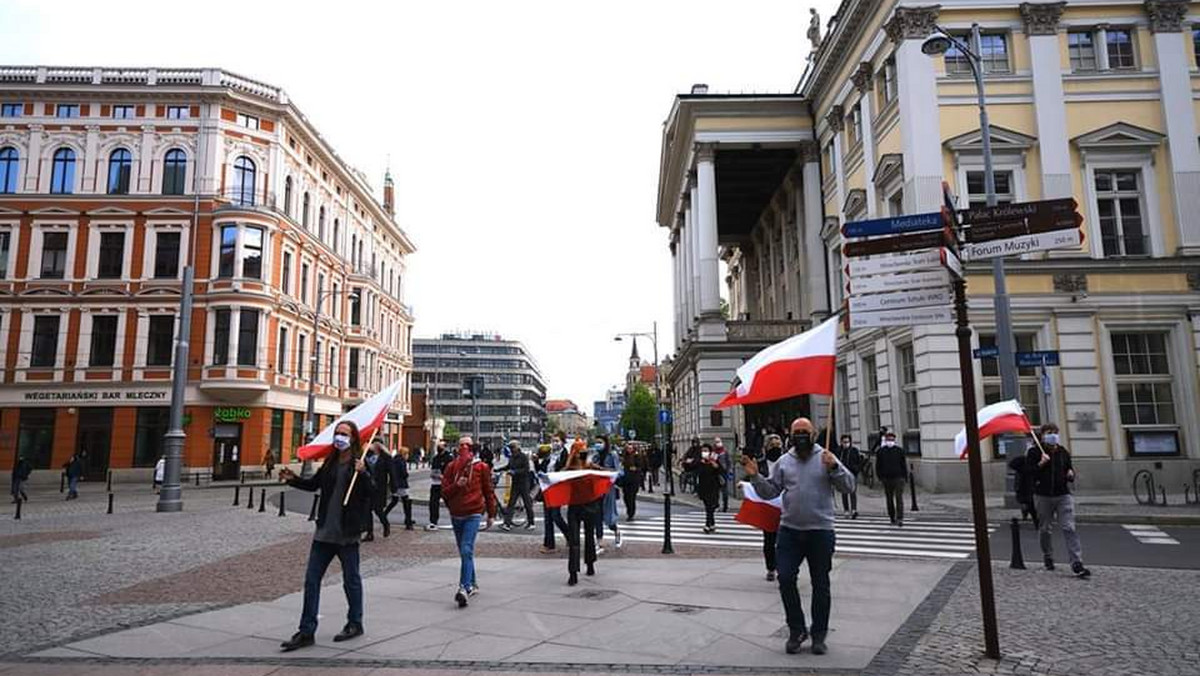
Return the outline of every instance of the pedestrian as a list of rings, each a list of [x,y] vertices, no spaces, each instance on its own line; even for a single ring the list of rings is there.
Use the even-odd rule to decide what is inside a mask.
[[[583,527],[583,549],[582,554],[587,576],[594,576],[596,559],[599,552],[597,545],[593,524],[600,519],[603,500],[577,505],[568,505],[567,528],[568,554],[568,586],[577,585],[581,558],[580,527]],[[558,470],[570,470],[600,469],[588,461],[586,442],[577,438],[572,444],[569,452],[560,457]]]
[[[68,493],[65,500],[78,499],[77,487],[83,472],[83,462],[79,454],[77,453],[71,456],[69,460],[64,463],[62,467],[66,475],[68,486]]]
[[[386,517],[398,502],[402,504],[405,518],[404,525],[405,530],[413,531],[415,523],[412,516],[412,501],[408,495],[409,485],[409,459],[411,455],[408,447],[401,446],[393,460],[392,483],[390,487],[391,498],[384,512]]]
[[[274,470],[275,466],[274,452],[269,449],[265,452],[264,462],[265,478],[270,479]]]
[[[811,633],[813,654],[822,655],[827,652],[826,639],[831,603],[830,574],[835,546],[833,489],[846,493],[853,489],[854,477],[833,454],[821,448],[816,442],[812,422],[805,418],[797,418],[791,425],[791,447],[779,459],[767,477],[760,475],[757,463],[750,457],[743,458],[743,469],[758,495],[769,500],[782,494],[782,518],[777,541],[778,581],[789,632],[784,651],[794,655]],[[812,590],[811,623],[807,628],[797,583],[800,565],[807,560]]]
[[[479,531],[483,513],[487,514],[486,527],[490,528],[497,513],[497,502],[491,478],[491,468],[487,463],[475,457],[472,451],[473,444],[470,436],[460,437],[457,457],[445,466],[443,472],[442,495],[449,511],[460,560],[459,584],[454,599],[460,609],[467,606],[469,597],[473,597],[478,591],[478,587],[474,562],[475,541]]]
[[[533,475],[528,456],[521,448],[518,440],[511,440],[508,445],[510,453],[507,470],[511,478],[510,490],[504,512],[504,522],[501,529],[509,532],[512,528],[516,502],[519,498],[525,513],[526,520],[524,528],[530,530],[536,528],[531,492]]]
[[[659,475],[664,463],[664,453],[658,442],[654,442],[651,446],[647,459],[648,469],[647,475],[649,480],[648,483],[648,489],[650,493],[654,493],[654,488],[660,484],[660,479]]]
[[[626,511],[626,521],[633,521],[636,513],[636,500],[638,492],[642,488],[645,475],[646,459],[642,444],[635,442],[629,442],[626,446],[622,456],[623,477],[621,489]]]
[[[770,476],[783,451],[782,438],[775,434],[770,434],[765,438],[763,450],[753,456],[760,475],[765,477]],[[778,531],[771,531],[763,530],[763,550],[764,562],[767,570],[765,578],[769,583],[775,581],[777,576],[777,559],[776,554]]]
[[[849,514],[851,519],[857,519],[858,515],[857,506],[857,489],[858,477],[864,463],[864,457],[860,450],[853,444],[852,437],[848,434],[843,434],[840,438],[838,447],[834,452],[838,459],[851,473],[855,479],[854,487],[849,493],[842,493],[843,514]]]
[[[684,460],[684,470],[691,473],[695,478],[697,489],[697,493],[704,505],[706,514],[706,524],[703,529],[704,534],[716,533],[715,512],[719,505],[722,473],[715,451],[710,444],[702,444],[699,456]]]
[[[733,462],[720,437],[715,437],[713,444],[713,450],[719,467],[721,471],[721,482],[720,491],[722,512],[728,512],[728,502],[734,476],[733,471]]]
[[[1040,524],[1039,539],[1044,559],[1044,567],[1048,570],[1054,570],[1051,527],[1052,520],[1057,518],[1065,543],[1072,571],[1079,578],[1087,579],[1091,574],[1082,561],[1082,548],[1075,524],[1074,502],[1071,488],[1076,478],[1070,454],[1066,448],[1060,444],[1059,427],[1051,422],[1041,426],[1042,448],[1031,448],[1026,455],[1026,463],[1034,466],[1034,500]]]
[[[153,474],[153,486],[155,494],[159,493],[165,477],[165,456],[160,456],[158,460],[156,461]]]
[[[371,510],[374,515],[382,523],[384,537],[389,537],[391,528],[387,513],[387,505],[394,483],[394,464],[391,456],[387,451],[382,441],[376,439],[371,444],[365,457],[365,463],[372,480]],[[364,543],[374,541],[374,518],[368,520],[367,534],[363,538]]]
[[[689,486],[694,493],[696,489],[696,477],[694,472],[687,469],[690,460],[692,465],[700,459],[701,451],[701,445],[698,437],[693,437],[688,448],[681,459],[681,492],[687,493]]]
[[[430,491],[428,504],[429,522],[426,527],[426,531],[436,531],[438,524],[442,493],[442,482],[444,466],[450,462],[451,458],[446,446],[446,439],[438,439],[435,453],[430,460]]]
[[[602,500],[602,510],[595,523],[597,543],[602,542],[604,533],[603,529],[607,528],[613,532],[615,546],[620,549],[623,543],[618,523],[617,495],[619,491],[617,485],[621,479],[620,473]],[[608,435],[601,435],[598,439],[592,464],[597,469],[621,472],[620,460],[612,449]],[[602,545],[598,545],[598,554],[604,551]]]
[[[556,525],[569,542],[568,523],[563,516],[561,507],[550,507],[545,503],[539,487],[538,497],[543,503],[544,527],[544,536],[543,543],[539,551],[544,555],[556,551],[555,532]],[[536,468],[538,475],[552,471],[558,471],[557,464],[565,455],[562,437],[553,438],[550,445],[539,447],[539,451]]]
[[[903,528],[904,510],[904,493],[908,476],[907,463],[903,449],[896,444],[895,432],[888,431],[884,433],[882,442],[876,453],[876,474],[883,485],[888,515],[892,524]]]
[[[1007,463],[1008,468],[1014,472],[1014,490],[1015,498],[1020,508],[1022,521],[1031,517],[1035,530],[1040,530],[1038,515],[1034,501],[1034,486],[1037,469],[1036,463],[1027,462],[1027,454],[1014,455]]]
[[[319,490],[316,527],[308,558],[304,584],[303,608],[298,632],[281,644],[282,651],[287,652],[313,645],[318,624],[321,583],[328,566],[336,556],[342,568],[343,586],[348,605],[347,624],[332,640],[340,642],[363,635],[363,585],[360,569],[359,540],[371,520],[372,479],[361,457],[361,440],[358,427],[350,421],[340,421],[335,428],[331,454],[312,477],[302,478],[286,467],[280,470],[278,478],[294,488],[311,492]]]
[[[27,495],[24,489],[25,484],[31,475],[32,471],[32,465],[24,455],[19,456],[12,473],[11,482],[12,483],[11,490],[14,504],[23,501],[28,501]]]

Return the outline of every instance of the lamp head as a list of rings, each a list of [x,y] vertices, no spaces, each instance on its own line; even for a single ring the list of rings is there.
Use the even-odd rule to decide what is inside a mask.
[[[939,56],[944,54],[951,48],[952,44],[950,38],[943,34],[934,34],[925,40],[921,47],[921,51],[928,56]]]

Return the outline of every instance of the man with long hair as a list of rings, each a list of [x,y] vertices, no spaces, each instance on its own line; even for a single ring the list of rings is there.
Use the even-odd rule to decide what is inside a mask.
[[[340,562],[348,605],[347,623],[332,641],[341,642],[363,635],[363,588],[360,570],[359,542],[371,519],[372,479],[361,457],[361,440],[357,425],[343,420],[335,428],[331,453],[312,477],[303,478],[286,468],[280,469],[279,478],[293,488],[308,491],[320,491],[315,531],[305,574],[303,608],[299,629],[290,639],[281,644],[282,652],[288,652],[313,645],[317,628],[321,585],[324,574],[335,556]]]
[[[474,596],[478,591],[474,561],[475,540],[480,529],[481,514],[487,512],[486,528],[491,528],[497,511],[497,500],[493,488],[490,465],[473,455],[471,437],[465,436],[459,439],[458,456],[444,468],[442,482],[442,495],[450,512],[453,530],[460,557],[460,569],[459,586],[454,598],[459,608],[468,606],[468,598]]]

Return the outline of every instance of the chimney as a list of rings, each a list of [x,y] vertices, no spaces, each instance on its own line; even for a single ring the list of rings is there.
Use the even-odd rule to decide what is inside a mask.
[[[393,180],[390,174],[390,168],[385,174],[383,193],[383,206],[385,211],[391,216],[395,217],[394,190]]]
[[[708,84],[697,83],[692,85],[691,92],[692,95],[706,95],[708,92]]]

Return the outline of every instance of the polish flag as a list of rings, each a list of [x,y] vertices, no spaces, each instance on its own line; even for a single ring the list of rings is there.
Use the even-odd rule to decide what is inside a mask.
[[[737,369],[738,385],[715,407],[722,408],[732,406],[775,401],[805,394],[833,395],[836,360],[836,343],[838,319],[833,317],[812,329],[762,350]]]
[[[382,424],[387,413],[402,388],[403,381],[399,380],[379,392],[339,418],[325,428],[307,444],[298,449],[298,455],[301,460],[316,460],[325,457],[332,449],[333,434],[337,424],[346,421],[352,422],[358,427],[361,441],[365,446]]]
[[[765,499],[758,495],[750,482],[739,482],[743,492],[743,499],[739,510],[735,517],[736,521],[767,532],[777,532],[780,526],[782,510],[782,494],[770,500]]]
[[[1006,400],[985,407],[978,412],[978,422],[980,441],[994,435],[1007,432],[1032,433],[1032,426],[1018,400]],[[965,426],[955,437],[955,449],[960,459],[966,459],[968,451],[966,430]]]
[[[587,504],[603,498],[609,491],[617,478],[618,472],[599,470],[570,470],[561,472],[539,473],[538,478],[542,492],[544,504],[550,508]]]

